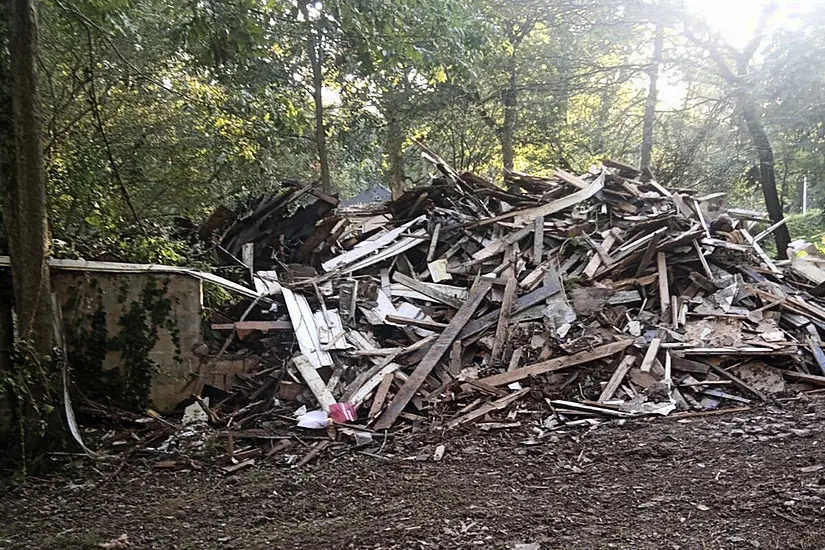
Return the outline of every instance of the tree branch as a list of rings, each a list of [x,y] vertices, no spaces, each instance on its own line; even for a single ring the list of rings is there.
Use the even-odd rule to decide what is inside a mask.
[[[124,183],[119,170],[104,128],[98,105],[97,96],[95,89],[95,85],[93,47],[93,41],[90,27],[85,25],[87,37],[89,56],[89,86],[88,93],[93,116],[95,124],[103,142],[112,174],[120,189],[122,195],[137,225],[145,236],[148,234],[133,205],[129,192]]]

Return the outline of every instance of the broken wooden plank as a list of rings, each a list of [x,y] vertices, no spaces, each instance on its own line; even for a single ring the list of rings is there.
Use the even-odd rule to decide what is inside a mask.
[[[605,407],[601,407],[593,405],[561,400],[554,400],[550,402],[557,411],[561,409],[566,412],[569,411],[580,413],[621,418],[625,418],[633,416],[633,413],[624,412]]]
[[[676,207],[678,213],[682,216],[688,219],[692,218],[694,213],[687,205],[682,195],[678,193],[673,193],[671,197]]]
[[[746,404],[750,404],[752,401],[748,399],[738,396],[726,393],[719,390],[707,389],[698,392],[715,398],[730,400]]]
[[[719,376],[728,380],[741,389],[756,396],[759,399],[763,401],[767,401],[766,395],[749,385],[729,371],[712,365],[711,370]]]
[[[590,259],[584,271],[584,276],[589,279],[592,278],[602,264],[602,256],[596,252]],[[601,247],[605,253],[609,253],[612,246],[617,242],[620,231],[618,228],[614,228],[606,232]]]
[[[705,257],[704,258],[704,253],[698,242],[694,239],[692,243],[698,255],[698,257],[708,280],[712,282],[714,281],[714,277],[709,265]]]
[[[449,325],[441,323],[426,319],[419,319],[401,316],[399,315],[387,315],[386,320],[394,324],[414,326],[430,330],[441,331]]]
[[[589,245],[593,248],[596,253],[601,259],[602,263],[606,266],[611,266],[614,262],[613,258],[603,249],[603,247],[588,238],[587,241]]]
[[[484,299],[492,286],[491,282],[482,278],[477,280],[470,292],[469,298],[459,309],[450,322],[416,367],[409,379],[401,388],[389,405],[376,424],[376,429],[389,429],[438,362],[468,322],[472,315]]]
[[[371,421],[379,414],[383,407],[390,389],[394,377],[394,373],[386,373],[382,375],[381,381],[376,391],[368,416],[368,420]]]
[[[636,271],[635,276],[637,278],[641,277],[647,269],[656,254],[657,248],[659,244],[661,236],[657,234],[650,242],[644,253]]]
[[[719,289],[711,280],[695,271],[690,273],[689,277],[691,281],[704,290],[710,293],[716,293]]]
[[[483,382],[475,379],[467,379],[465,383],[461,385],[462,391],[469,393],[475,389],[494,397],[502,397],[507,395],[507,391],[491,386],[490,386]]]
[[[390,283],[390,295],[393,297],[400,297],[429,302],[439,302],[437,300],[414,290],[400,283]],[[461,287],[442,284],[430,283],[426,283],[430,289],[437,291],[441,295],[450,297],[463,302],[467,296],[467,289]]]
[[[510,360],[507,370],[509,372],[520,368],[520,364],[522,356],[524,351],[522,347],[518,347],[514,350]]]
[[[593,279],[599,279],[614,271],[621,272],[630,267],[636,262],[640,260],[643,253],[640,249],[652,240],[666,231],[668,227],[663,227],[643,237],[627,243],[623,245],[617,250],[618,254],[612,265],[605,265],[594,275]]]
[[[454,376],[458,376],[462,368],[462,362],[463,346],[461,340],[455,340],[452,345],[449,366],[449,373]]]
[[[315,322],[318,329],[318,338],[324,352],[332,349],[341,350],[346,349],[346,344],[344,338],[344,334],[343,323],[337,309],[333,309],[327,310],[321,301],[322,306],[322,310],[314,313]]]
[[[571,185],[575,187],[580,190],[587,189],[588,183],[581,178],[564,170],[560,169],[554,169],[554,176]]]
[[[535,219],[535,223],[533,247],[533,264],[537,265],[541,263],[544,252],[544,226],[545,218],[542,216]]]
[[[665,253],[659,252],[657,256],[658,283],[660,304],[660,319],[666,319],[666,312],[670,306],[670,294],[668,280],[667,266]]]
[[[474,265],[475,264],[494,257],[503,252],[513,244],[517,242],[534,232],[536,226],[528,226],[517,231],[509,233],[498,239],[492,242],[482,249],[472,255]]]
[[[299,462],[291,467],[296,469],[302,467],[308,463],[331,444],[333,442],[329,440],[323,440],[325,441],[320,441],[314,444],[310,450],[303,456]]]
[[[402,234],[410,228],[424,220],[426,216],[420,216],[397,228],[385,233],[378,235],[359,243],[352,249],[322,263],[322,269],[328,273],[352,263],[377,252],[386,247],[401,237]]]
[[[825,376],[825,354],[822,349],[820,345],[813,337],[808,337],[808,346],[814,358],[821,373]]]
[[[517,278],[511,277],[507,283],[502,300],[496,332],[490,358],[492,364],[496,366],[499,365],[504,344],[507,338],[509,317],[512,310],[518,284]]]
[[[337,402],[321,378],[316,369],[306,357],[302,355],[298,355],[293,357],[292,361],[320,405],[325,411],[329,411],[329,406]]]
[[[599,402],[604,402],[610,400],[613,396],[630,369],[636,361],[636,357],[632,355],[627,355],[622,360],[614,372],[598,399]]]
[[[484,226],[504,220],[512,218],[516,218],[516,223],[530,223],[538,217],[544,216],[548,216],[572,207],[592,197],[602,189],[604,185],[604,181],[606,172],[603,171],[597,179],[586,188],[554,201],[540,206],[527,209],[515,210],[496,216],[483,219],[476,223],[477,226]]]
[[[528,393],[531,388],[524,388],[492,402],[483,405],[477,409],[462,416],[448,422],[445,427],[448,429],[452,429],[463,424],[469,423],[484,417],[487,413],[505,408]]]
[[[522,296],[517,299],[511,315],[513,316],[535,305],[543,302],[560,291],[560,286],[555,278],[553,278],[551,284],[547,284],[526,295]],[[500,310],[495,310],[483,316],[468,323],[460,333],[459,339],[464,339],[477,334],[496,324],[500,314]]]
[[[784,371],[782,372],[785,377],[819,386],[825,386],[825,376],[807,374],[794,371]]]
[[[656,355],[658,351],[661,344],[661,338],[653,338],[650,343],[647,350],[639,369],[643,372],[649,372],[653,364],[656,359]]]
[[[789,218],[787,216],[781,220],[773,224],[769,227],[755,236],[753,240],[757,243],[761,242],[763,239],[788,222]]]
[[[291,322],[287,321],[242,321],[231,323],[214,323],[210,326],[212,330],[227,331],[227,330],[250,331],[256,330],[263,332],[274,331],[293,330],[293,326]]]
[[[426,229],[418,229],[407,237],[399,240],[390,246],[373,255],[364,258],[358,262],[347,265],[337,270],[326,274],[321,280],[327,280],[336,275],[339,271],[348,272],[354,272],[399,255],[408,250],[417,246],[421,243],[421,239],[426,235]]]
[[[398,364],[393,362],[394,357],[390,356],[383,361],[377,364],[361,376],[358,377],[347,389],[340,401],[349,403],[357,408],[365,402],[369,396],[380,384],[384,377],[388,375],[392,376],[402,367]]]
[[[711,202],[727,196],[727,192],[713,192],[706,195],[700,196],[695,198],[695,201],[699,203],[707,202]]]
[[[607,299],[607,305],[613,306],[618,305],[641,304],[643,300],[639,290],[631,290],[629,291],[618,291]]]
[[[499,386],[506,385],[537,375],[552,372],[587,363],[613,355],[622,351],[632,344],[632,340],[623,340],[597,347],[592,350],[584,351],[568,356],[553,359],[484,378],[480,381],[492,386]]]
[[[315,323],[314,316],[305,297],[286,288],[282,288],[282,293],[297,340],[302,353],[316,369],[325,366],[330,366],[334,363],[329,353],[323,350],[320,342],[318,328]]]
[[[745,238],[752,247],[764,264],[776,275],[782,275],[782,272],[770,258],[764,250],[745,228],[740,228],[739,231]]]
[[[428,251],[427,258],[427,263],[432,263],[435,257],[436,248],[438,244],[438,240],[441,228],[441,223],[437,223],[434,229]],[[438,282],[437,280],[433,282]]]
[[[674,195],[670,191],[654,180],[650,180],[645,182],[652,187],[663,196],[670,198]]]
[[[681,354],[702,356],[703,355],[713,355],[717,356],[722,355],[761,356],[765,355],[769,356],[790,355],[794,355],[797,351],[792,347],[783,348],[755,347],[751,346],[743,347],[728,347],[710,348],[704,347],[682,348],[680,344],[667,343],[660,346],[664,349],[678,349]]]
[[[427,296],[434,300],[457,309],[461,308],[462,301],[448,295],[444,294],[437,290],[430,287],[428,283],[420,282],[397,271],[393,275],[393,280],[408,287],[409,288]]]
[[[701,206],[697,200],[694,200],[695,209],[701,225],[705,232],[707,238],[711,238],[711,236],[709,224],[706,223],[702,210]]]
[[[249,459],[227,466],[221,468],[222,472],[227,475],[230,475],[248,467],[253,466],[256,462],[254,458],[249,458]]]
[[[680,371],[695,374],[706,374],[711,370],[709,365],[688,359],[676,354],[671,354],[673,368]]]

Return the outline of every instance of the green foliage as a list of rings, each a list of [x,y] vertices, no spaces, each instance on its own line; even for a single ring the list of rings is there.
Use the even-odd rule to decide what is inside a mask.
[[[795,214],[788,217],[787,225],[793,239],[800,239],[805,240],[814,244],[821,248],[825,248],[825,210],[821,209],[810,209],[804,214]]]
[[[51,357],[40,357],[32,348],[21,341],[16,343],[11,352],[11,369],[0,376],[0,399],[6,402],[11,410],[13,432],[4,443],[5,452],[0,465],[6,461],[15,461],[22,469],[17,471],[25,478],[27,474],[29,460],[44,449],[57,446],[56,441],[47,437],[50,432],[55,410],[54,404],[59,402],[57,391],[59,380],[51,366]]]
[[[171,316],[172,302],[166,297],[169,283],[167,279],[162,286],[158,286],[153,278],[149,280],[142,291],[140,298],[130,303],[128,308],[118,321],[121,327],[119,335],[109,341],[110,349],[120,352],[123,372],[121,394],[122,398],[127,405],[138,410],[149,406],[152,379],[157,370],[157,365],[149,355],[154,348],[159,338],[159,329],[164,328],[169,331],[176,348],[176,360],[180,361],[180,348],[179,329]]]
[[[117,336],[112,337],[107,330],[107,318],[101,290],[95,283],[91,284],[91,296],[83,298],[84,303],[79,303],[79,293],[75,293],[68,305],[69,309],[80,313],[67,327],[70,361],[73,368],[74,380],[78,387],[91,398],[109,401],[136,410],[141,410],[149,406],[152,380],[157,370],[157,364],[149,357],[159,340],[161,328],[169,332],[176,351],[175,361],[181,361],[180,332],[172,314],[173,302],[166,296],[170,281],[164,280],[160,286],[154,278],[150,278],[141,290],[138,299],[128,301],[129,288],[126,282],[120,289],[118,300],[126,309],[118,321],[120,328]],[[110,351],[120,352],[121,369],[106,369],[103,365]]]
[[[559,166],[583,171],[605,155],[632,164],[637,163],[654,22],[665,21],[664,78],[654,130],[654,170],[660,180],[675,186],[729,191],[735,204],[761,210],[761,194],[745,177],[755,160],[729,85],[724,84],[706,51],[687,37],[688,18],[678,3],[607,0],[537,1],[533,0],[340,0],[308,5],[308,22],[300,5],[279,0],[223,2],[212,0],[49,0],[41,4],[41,84],[52,231],[62,256],[94,258],[106,253],[127,261],[189,264],[197,254],[173,229],[176,217],[201,221],[219,203],[233,208],[272,188],[283,178],[309,181],[317,177],[307,39],[311,29],[322,52],[327,137],[333,184],[344,197],[377,183],[387,184],[389,144],[399,139],[408,182],[427,176],[411,138],[422,140],[456,167],[494,178],[500,175],[505,102],[512,91],[515,108],[513,133],[516,169],[540,172]],[[825,205],[825,83],[825,9],[814,6],[797,19],[793,29],[770,31],[744,82],[756,99],[775,150],[777,176],[786,212],[801,211],[803,181],[809,180],[809,205]],[[710,30],[694,25],[707,40],[719,42]]]

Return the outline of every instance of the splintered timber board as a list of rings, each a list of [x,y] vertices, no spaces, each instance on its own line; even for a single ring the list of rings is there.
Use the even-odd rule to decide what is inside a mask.
[[[481,379],[481,381],[491,386],[500,386],[523,380],[531,376],[547,373],[591,362],[600,359],[611,356],[624,350],[633,343],[629,339],[600,346],[590,351],[584,351],[568,356],[553,359]]]
[[[302,353],[316,369],[325,366],[330,366],[334,363],[329,353],[323,350],[319,339],[318,328],[315,323],[313,314],[305,297],[288,289],[284,288],[283,295],[292,324]]]
[[[515,218],[522,223],[528,223],[533,221],[536,217],[547,216],[553,214],[574,206],[590,198],[600,191],[604,185],[604,173],[603,173],[586,188],[547,204],[532,208],[523,210],[515,210],[496,216],[480,220],[476,225],[483,226],[511,218]]]
[[[325,272],[330,272],[338,268],[355,262],[380,250],[399,238],[404,232],[414,225],[422,221],[425,217],[421,216],[397,228],[367,240],[358,244],[352,249],[323,263],[322,266]]]
[[[516,301],[511,314],[513,316],[539,303],[543,302],[548,298],[559,292],[560,288],[555,278],[552,284],[543,286],[530,293],[520,297]],[[459,339],[464,339],[475,335],[484,330],[496,324],[500,315],[500,308],[485,315],[466,324],[459,336]]]
[[[457,312],[446,328],[427,352],[411,375],[398,392],[376,424],[375,429],[389,429],[420,387],[426,378],[449,348],[492,287],[492,282],[481,278],[472,290],[467,300]]]
[[[452,429],[462,424],[472,422],[481,418],[488,413],[497,410],[504,408],[524,396],[531,388],[524,388],[516,392],[507,395],[495,401],[488,403],[465,415],[452,420],[446,424],[446,429]]]

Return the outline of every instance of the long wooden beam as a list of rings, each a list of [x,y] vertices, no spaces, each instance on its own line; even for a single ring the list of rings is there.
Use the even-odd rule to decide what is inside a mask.
[[[553,359],[514,370],[480,379],[484,383],[494,387],[510,384],[517,381],[523,380],[531,376],[552,372],[579,365],[614,355],[624,350],[632,344],[632,340],[627,339],[597,347],[590,351],[584,351],[568,356]]]
[[[445,354],[490,290],[492,286],[492,281],[482,278],[474,284],[467,300],[456,313],[448,325],[422,359],[408,379],[397,393],[375,425],[375,429],[389,429],[418,390],[426,378]]]

